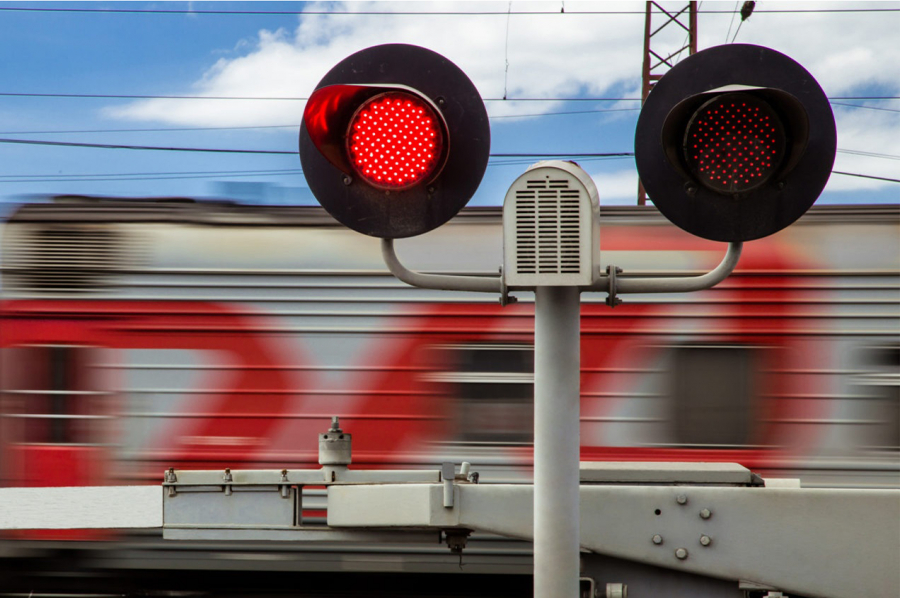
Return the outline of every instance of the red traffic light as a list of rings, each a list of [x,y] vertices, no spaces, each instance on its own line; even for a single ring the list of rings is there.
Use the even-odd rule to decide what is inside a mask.
[[[435,109],[422,98],[408,92],[394,91],[381,94],[363,102],[351,118],[346,135],[349,158],[354,171],[374,187],[385,189],[403,189],[429,181],[439,174],[445,154],[446,125]]]
[[[651,200],[669,220],[692,234],[719,241],[744,241],[767,236],[791,224],[813,204],[828,181],[836,150],[836,130],[829,101],[813,77],[800,65],[783,54],[758,46],[733,44],[706,49],[680,62],[655,85],[641,110],[635,138],[635,157],[639,175]]]
[[[490,136],[486,110],[473,84],[458,67],[440,55],[416,46],[392,44],[369,48],[346,58],[326,75],[308,100],[300,133],[300,158],[310,188],[321,204],[340,222],[362,233],[384,238],[398,238],[418,235],[443,224],[460,210],[476,191],[487,164]]]
[[[767,182],[783,162],[785,155],[785,141],[784,128],[776,112],[764,101],[745,93],[730,93],[715,96],[700,107],[694,114],[687,125],[683,144],[685,161],[694,177],[703,185],[714,191],[722,193],[741,193],[756,189]]]

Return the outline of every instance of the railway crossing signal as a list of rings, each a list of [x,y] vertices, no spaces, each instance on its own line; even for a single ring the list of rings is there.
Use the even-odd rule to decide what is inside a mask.
[[[609,305],[616,306],[618,293],[688,292],[712,287],[731,273],[737,263],[743,241],[770,235],[798,219],[815,201],[828,179],[836,150],[834,119],[827,98],[812,76],[793,60],[767,48],[745,45],[722,46],[694,54],[671,69],[655,86],[642,108],[636,135],[636,163],[646,191],[662,213],[680,227],[696,235],[730,243],[725,257],[718,267],[698,277],[617,278],[621,270],[610,264],[604,276],[599,269],[599,211],[596,188],[587,174],[569,163],[538,164],[513,184],[504,204],[505,263],[499,277],[422,274],[405,269],[394,252],[393,239],[421,234],[445,223],[464,206],[480,184],[489,153],[489,132],[485,107],[469,79],[444,57],[411,45],[385,45],[366,49],[343,60],[326,75],[308,101],[300,134],[300,157],[312,192],[337,220],[359,232],[382,238],[382,252],[389,270],[401,280],[421,288],[500,293],[503,305],[509,301],[507,290],[535,290],[534,443],[534,597],[577,596],[580,556],[579,414],[580,404],[580,294],[584,290],[605,290]]]
[[[299,137],[300,160],[311,191],[326,210],[341,223],[361,233],[382,238],[402,238],[422,234],[447,222],[466,204],[478,188],[486,168],[490,145],[490,131],[486,108],[472,81],[453,63],[433,51],[406,44],[388,44],[367,48],[342,60],[324,76],[307,102]]]
[[[694,235],[718,241],[733,242],[757,239],[775,233],[798,219],[817,199],[829,178],[836,150],[835,120],[827,98],[813,76],[791,58],[768,48],[743,43],[714,47],[694,54],[676,65],[654,86],[641,111],[635,136],[635,157],[640,178],[653,203],[673,223]]]

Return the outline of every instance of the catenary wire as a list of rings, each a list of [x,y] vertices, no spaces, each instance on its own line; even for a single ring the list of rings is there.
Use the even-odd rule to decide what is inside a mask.
[[[0,131],[0,135],[51,134],[124,133],[147,132],[155,133],[160,132],[186,132],[209,131],[242,130],[290,128],[297,129],[302,125],[298,124],[272,125],[226,126],[216,127],[188,127],[105,129],[82,129],[48,130]],[[518,114],[489,116],[490,120],[524,118],[535,118],[549,116],[576,115],[615,112],[640,111],[639,107],[633,108],[618,108],[572,111],[555,111],[532,114]],[[855,104],[849,104],[838,102],[831,102],[832,104],[848,107],[893,112],[900,112],[900,109],[895,109]]]
[[[900,179],[895,178],[883,177],[858,173],[853,173],[838,171],[832,171],[832,174],[836,174],[840,175],[871,179],[885,181],[887,182],[900,183]]]
[[[98,94],[46,92],[0,92],[0,97],[66,98],[75,99],[149,99],[182,100],[253,101],[307,101],[309,97],[289,96],[280,97],[262,96],[218,96],[184,95],[140,94]],[[633,97],[554,97],[542,98],[536,97],[506,98],[499,97],[495,98],[482,98],[486,102],[617,102],[621,101],[640,102],[641,98]],[[828,98],[829,101],[852,100],[876,101],[881,100],[900,100],[900,96],[836,96]]]
[[[298,176],[303,174],[302,169],[286,169],[282,171],[247,171],[243,172],[225,171],[205,171],[177,173],[127,173],[123,174],[107,173],[76,175],[0,175],[0,183],[47,183],[70,182],[105,182],[155,180],[175,180],[228,178],[237,176],[251,178],[289,176]],[[490,159],[488,166],[499,167],[533,163],[533,159]],[[588,162],[624,159],[630,156],[594,156],[581,158],[580,162]]]
[[[866,157],[883,158],[883,159],[900,160],[900,155],[888,154],[864,151],[860,150],[853,150],[837,148],[837,152],[846,154]]]
[[[14,131],[0,131],[0,135],[69,134],[105,133],[170,132],[187,132],[210,131],[269,129],[298,129],[302,125],[298,124],[207,127],[136,128],[130,129],[102,129],[36,130]],[[532,114],[519,114],[490,116],[490,120],[499,119],[532,118],[551,116],[590,114],[613,112],[639,111],[641,108],[615,108],[611,109],[585,110],[581,111],[560,111]]]
[[[900,109],[889,108],[873,106],[854,104],[850,104],[837,101],[830,101],[831,104],[840,106],[858,108],[868,109],[872,110],[892,112],[900,112]]]
[[[14,144],[103,149],[114,149],[160,151],[191,152],[249,154],[296,155],[296,150],[235,149],[231,148],[208,148],[153,146],[126,144],[106,144],[82,142],[72,142],[0,138],[0,144]],[[557,157],[583,158],[588,157],[627,157],[634,156],[633,152],[589,152],[585,153],[491,153],[490,156],[495,158],[510,157],[520,158]],[[861,156],[894,159],[900,158],[895,155],[854,150],[838,149],[839,152]]]
[[[143,150],[154,151],[197,152],[239,154],[295,155],[297,151],[279,150],[262,150],[215,148],[166,147],[160,146],[150,146],[123,144],[104,144],[80,142],[69,142],[42,140],[31,140],[0,138],[0,143],[5,144],[37,145],[50,146],[108,149]]]
[[[122,144],[104,144],[81,142],[69,142],[38,140],[31,140],[0,138],[0,144],[14,144],[71,147],[102,149],[118,149],[160,151],[194,152],[284,155],[297,155],[297,150],[232,149],[228,148],[202,148],[180,147],[150,146]],[[617,152],[607,153],[596,152],[592,153],[491,153],[490,157],[628,157],[633,156],[634,152]]]
[[[728,30],[725,37],[725,43],[728,43],[728,39],[730,36],[734,21],[735,17],[738,13],[738,7],[741,0],[736,0],[734,8],[732,12],[731,10],[732,16],[729,25]]]
[[[240,174],[224,172],[215,174],[201,175],[169,176],[125,177],[67,178],[43,178],[35,177],[31,179],[13,180],[2,180],[3,184],[14,183],[37,183],[60,182],[104,182],[154,180],[172,180],[195,179],[224,178],[235,176],[259,177],[278,176],[296,176],[303,175],[302,170],[297,172],[246,174]],[[898,183],[900,183],[900,179],[839,171],[832,171],[833,174]],[[488,165],[496,166],[506,166],[530,163],[530,161],[514,160],[513,161],[495,162]],[[582,161],[592,161],[594,158],[587,158]]]
[[[164,175],[205,174],[215,174],[235,171],[221,171],[213,172],[202,171],[198,172],[170,172],[148,173],[106,173],[82,175],[77,176],[140,176],[153,174]],[[633,156],[634,152],[612,152],[608,153],[552,154],[554,156],[561,156],[585,158],[616,158]],[[838,148],[836,152],[858,156],[896,160],[900,160],[900,155],[880,153]],[[495,153],[489,155],[493,158],[522,158],[547,157],[551,154],[533,153]],[[109,144],[84,144],[76,144],[75,147],[95,147],[99,149],[119,149],[119,147]],[[121,149],[145,149],[168,150],[171,148],[151,146],[122,146]],[[292,172],[293,169],[249,171],[238,171],[242,173],[269,173]],[[0,175],[0,179],[12,179],[32,176],[49,177],[57,175]],[[199,148],[179,148],[175,151],[219,151],[219,150]],[[263,150],[231,150],[236,152],[253,153]],[[10,140],[25,143],[31,140]],[[295,154],[295,152],[286,150],[285,154]],[[44,144],[35,140],[35,144],[43,145]],[[69,177],[75,175],[59,175]]]
[[[276,16],[281,15],[294,16],[317,15],[342,16],[358,15],[375,16],[506,16],[508,11],[354,11],[296,10],[292,11],[260,10],[230,10],[151,9],[109,8],[96,9],[49,7],[32,7],[0,7],[0,12],[84,13],[113,14],[199,15],[239,16],[243,15]],[[790,14],[821,13],[867,13],[900,12],[900,8],[837,8],[833,9],[816,8],[812,9],[760,9],[754,13]],[[645,15],[645,10],[567,10],[563,12],[555,11],[523,11],[511,13],[518,15],[549,16],[554,15]],[[731,10],[705,10],[704,14],[732,14]]]
[[[257,101],[307,101],[309,97],[295,96],[274,97],[268,96],[220,96],[186,95],[138,94],[101,94],[45,92],[0,92],[0,97],[68,98],[73,99],[130,99],[134,100],[147,99],[190,100]],[[553,98],[482,98],[486,102],[544,102],[577,101],[640,101],[640,98],[607,97]],[[854,99],[870,99],[868,98],[850,98]]]
[[[209,171],[167,171],[145,172],[105,173],[65,174],[39,174],[17,175],[0,175],[0,179],[39,178],[53,179],[58,178],[87,177],[101,177],[106,178],[140,176],[191,176],[222,175],[231,174],[235,175],[278,174],[301,173],[302,169],[297,168],[285,169],[245,170],[241,171],[233,170]]]
[[[221,131],[234,130],[277,129],[298,129],[302,125],[298,124],[206,127],[131,128],[115,129],[80,129],[46,130],[0,131],[0,135],[66,134],[125,133],[148,132],[152,133],[179,132]],[[612,112],[640,111],[640,108],[614,108],[612,109],[604,109],[573,111],[555,111],[542,113],[502,115],[490,116],[490,120],[524,118],[536,118],[550,116],[593,114]],[[900,109],[883,108],[872,106],[832,102],[832,104],[856,108],[893,112],[900,112]]]

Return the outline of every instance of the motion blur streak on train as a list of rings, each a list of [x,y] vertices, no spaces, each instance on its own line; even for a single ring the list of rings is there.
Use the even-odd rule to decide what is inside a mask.
[[[335,414],[354,437],[354,465],[369,467],[432,467],[445,461],[470,461],[485,481],[529,481],[532,437],[533,303],[526,292],[515,305],[501,307],[494,296],[412,289],[388,275],[376,240],[341,228],[319,208],[250,206],[182,199],[152,200],[63,196],[19,208],[4,225],[0,250],[0,483],[18,486],[160,483],[164,468],[316,468],[316,437]],[[800,477],[805,486],[898,487],[900,474],[900,206],[827,206],[815,208],[790,229],[746,245],[736,273],[714,289],[686,295],[630,296],[615,310],[605,306],[603,293],[582,296],[582,458],[586,460],[736,461],[767,477]],[[726,247],[690,236],[667,223],[653,207],[612,207],[601,210],[601,259],[634,274],[700,273],[717,264]],[[500,210],[472,207],[438,231],[396,245],[407,266],[424,271],[493,274],[503,259]]]

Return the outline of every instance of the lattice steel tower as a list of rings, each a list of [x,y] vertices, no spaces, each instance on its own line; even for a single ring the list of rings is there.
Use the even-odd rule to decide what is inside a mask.
[[[653,86],[682,56],[686,49],[689,55],[697,53],[697,1],[691,1],[681,6],[680,10],[667,10],[659,2],[647,1],[646,6],[642,72],[642,103],[645,101]],[[646,205],[646,194],[643,186],[639,180],[638,195],[638,205]],[[654,29],[654,15],[657,25]]]

